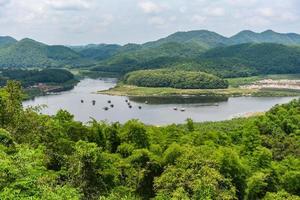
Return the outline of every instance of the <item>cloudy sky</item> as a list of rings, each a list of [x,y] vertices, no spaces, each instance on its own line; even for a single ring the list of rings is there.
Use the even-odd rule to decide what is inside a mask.
[[[191,30],[206,29],[220,33],[226,36],[230,36],[241,30],[248,29],[259,32],[267,29],[271,29],[281,32],[295,32],[300,33],[300,0],[0,0],[0,35],[9,35],[19,39],[27,37],[50,44],[73,44],[71,45],[94,43],[118,43],[123,44],[131,42],[139,43],[160,38],[174,32]]]

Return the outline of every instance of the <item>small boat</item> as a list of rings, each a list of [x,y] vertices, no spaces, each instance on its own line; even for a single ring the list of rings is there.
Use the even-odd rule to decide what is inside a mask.
[[[176,107],[172,108],[176,111],[179,109]]]
[[[138,106],[139,109],[142,109],[142,106]]]
[[[125,102],[127,103],[128,101],[126,98]]]
[[[106,101],[110,104],[111,102],[111,100]]]
[[[112,108],[115,106],[112,104],[109,106]]]
[[[129,106],[130,110],[132,107],[130,104]]]
[[[102,108],[106,111],[110,109],[107,107]]]
[[[81,103],[84,103],[84,100],[81,100]]]
[[[185,110],[185,108],[181,108],[181,112],[184,112]]]
[[[95,105],[96,103],[95,99],[94,101],[93,99],[92,104]]]

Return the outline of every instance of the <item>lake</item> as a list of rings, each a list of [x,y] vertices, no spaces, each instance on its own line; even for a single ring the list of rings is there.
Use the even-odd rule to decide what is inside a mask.
[[[101,79],[95,79],[85,78],[78,83],[73,90],[47,96],[37,97],[33,100],[26,101],[23,103],[25,107],[31,106],[44,105],[48,106],[41,111],[43,114],[54,115],[60,108],[68,111],[74,115],[75,119],[84,122],[90,121],[92,117],[97,120],[105,120],[109,122],[114,122],[118,121],[123,123],[131,119],[138,119],[147,124],[162,125],[174,123],[183,123],[187,118],[191,118],[196,122],[226,120],[252,112],[259,112],[266,111],[275,105],[289,102],[296,97],[232,97],[228,98],[222,97],[211,97],[203,96],[191,97],[187,96],[181,97],[128,97],[112,96],[99,94],[95,94],[95,92],[113,87],[116,85],[116,79],[105,78]],[[127,105],[126,100],[131,102],[132,108]],[[109,100],[115,107],[110,108]],[[102,109],[109,106],[108,110]],[[95,106],[91,103],[95,100]],[[181,113],[180,109],[186,109]],[[174,110],[175,106],[178,110]],[[82,104],[81,100],[85,101]]]

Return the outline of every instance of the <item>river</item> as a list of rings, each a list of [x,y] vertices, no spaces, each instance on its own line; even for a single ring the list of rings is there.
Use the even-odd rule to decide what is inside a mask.
[[[147,124],[162,125],[174,123],[183,123],[187,118],[191,118],[196,122],[225,120],[248,113],[265,111],[277,104],[287,103],[295,97],[232,97],[228,98],[220,97],[207,97],[203,96],[197,97],[162,97],[158,98],[148,97],[128,97],[112,96],[99,94],[95,94],[96,91],[104,90],[115,86],[117,79],[102,78],[104,79],[95,79],[85,78],[79,82],[75,88],[69,91],[51,95],[37,97],[33,100],[26,101],[22,104],[26,107],[31,106],[44,105],[48,106],[41,111],[44,114],[53,115],[60,109],[66,110],[73,114],[76,120],[87,122],[92,119],[103,120],[110,122],[114,122],[118,121],[123,123],[131,119],[138,119]],[[126,100],[132,104],[132,109],[127,105]],[[110,108],[109,100],[114,107]],[[95,106],[91,103],[95,100]],[[108,110],[102,109],[108,106]],[[180,109],[185,109],[184,113]],[[176,106],[177,110],[173,110]],[[85,101],[82,104],[81,100]]]

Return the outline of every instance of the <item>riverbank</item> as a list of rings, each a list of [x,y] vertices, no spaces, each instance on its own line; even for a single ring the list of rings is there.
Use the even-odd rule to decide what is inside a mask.
[[[24,94],[25,92],[24,100],[34,99],[36,97],[43,96],[55,93],[67,91],[72,90],[76,85],[79,81],[78,79],[73,79],[71,80],[60,84],[56,83],[44,84],[38,84],[30,87],[24,88]]]
[[[245,96],[251,96],[258,97],[256,96],[277,97],[300,96],[300,90],[282,89],[275,89],[269,88],[265,89],[253,88],[233,88],[233,87],[226,89],[186,89],[164,88],[140,87],[129,85],[119,84],[115,87],[107,90],[98,91],[97,94],[104,94],[116,96],[171,96],[194,95],[218,96],[234,97]]]

